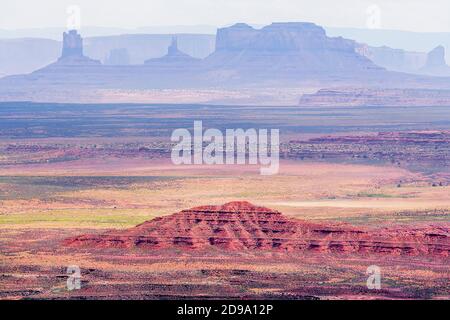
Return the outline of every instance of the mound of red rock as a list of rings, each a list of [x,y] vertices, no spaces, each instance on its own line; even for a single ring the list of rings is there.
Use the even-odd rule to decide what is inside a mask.
[[[285,217],[280,212],[253,205],[247,202],[231,202],[221,206],[203,206],[185,210],[169,216],[156,218],[127,230],[110,232],[99,235],[84,235],[65,240],[65,245],[72,247],[165,249],[170,248],[196,249],[221,248],[227,250],[272,250],[288,252],[304,251],[348,253],[375,253],[405,255],[435,255],[448,256],[450,252],[450,227],[436,226],[410,228],[382,229],[371,231],[342,224],[334,224],[314,223]]]

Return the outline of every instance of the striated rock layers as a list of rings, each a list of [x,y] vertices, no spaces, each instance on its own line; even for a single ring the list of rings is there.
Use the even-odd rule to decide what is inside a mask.
[[[357,253],[361,254],[376,253],[390,255],[429,255],[448,256],[450,252],[450,227],[438,226],[385,229],[370,231],[343,224],[334,224],[314,223],[285,217],[279,212],[267,208],[255,206],[247,202],[231,202],[221,206],[203,206],[190,209],[168,216],[153,219],[128,230],[114,231],[99,235],[83,235],[65,240],[64,245],[71,247],[104,248],[140,248],[146,250],[178,248],[187,250],[220,248],[229,251],[262,250],[284,252],[300,252],[307,251],[323,253]]]

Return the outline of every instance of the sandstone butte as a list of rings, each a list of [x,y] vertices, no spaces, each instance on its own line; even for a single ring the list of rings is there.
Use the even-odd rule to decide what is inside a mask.
[[[248,202],[232,202],[219,206],[200,206],[167,216],[156,218],[129,229],[109,232],[98,235],[83,235],[64,240],[64,246],[83,248],[112,248],[152,250],[176,248],[188,250],[207,250],[214,247],[229,251],[266,250],[282,252],[301,252],[308,251],[322,253],[342,253],[404,255],[411,256],[428,255],[448,257],[450,252],[450,226],[446,224],[436,225],[389,227],[374,229],[367,229],[340,223],[318,223],[289,218],[277,211],[254,205]]]

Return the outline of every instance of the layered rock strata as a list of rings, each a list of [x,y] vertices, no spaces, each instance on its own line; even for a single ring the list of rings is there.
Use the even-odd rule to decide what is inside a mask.
[[[110,232],[98,235],[83,235],[65,240],[64,244],[71,247],[141,249],[148,250],[178,248],[188,250],[218,248],[229,251],[261,250],[266,251],[298,252],[307,251],[323,253],[357,253],[361,254],[376,253],[390,255],[433,255],[448,256],[450,252],[450,227],[439,226],[382,229],[371,231],[342,224],[334,224],[316,223],[288,218],[277,211],[262,207],[255,206],[247,202],[231,202],[221,206],[203,206],[185,210],[169,216],[156,218],[127,230]]]

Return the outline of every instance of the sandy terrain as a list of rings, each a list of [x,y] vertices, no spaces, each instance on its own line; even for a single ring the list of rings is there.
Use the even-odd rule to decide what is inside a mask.
[[[0,151],[0,298],[129,298],[150,299],[173,298],[320,298],[324,299],[421,298],[450,298],[448,257],[434,257],[393,255],[387,256],[324,252],[318,253],[240,252],[215,249],[204,251],[169,249],[164,252],[119,249],[69,248],[63,245],[67,239],[85,234],[99,235],[113,230],[123,231],[148,221],[201,205],[218,205],[233,201],[246,201],[280,211],[289,218],[307,220],[313,223],[342,223],[365,229],[392,228],[407,230],[431,226],[430,231],[450,222],[450,190],[448,170],[448,147],[440,140],[427,144],[427,135],[402,135],[404,144],[397,143],[398,134],[389,135],[389,149],[385,151],[383,139],[369,146],[366,134],[394,127],[399,130],[439,128],[445,126],[442,109],[428,109],[425,116],[413,110],[393,109],[301,109],[291,108],[262,110],[248,107],[174,106],[169,107],[130,105],[99,106],[94,110],[88,106],[76,106],[82,117],[69,106],[36,106],[34,115],[25,112],[30,106],[7,106],[0,110],[1,133]],[[209,127],[239,127],[246,124],[258,127],[281,127],[284,143],[293,140],[291,157],[281,160],[279,175],[261,177],[258,166],[174,166],[167,158],[167,133],[174,128],[193,125],[191,120],[207,115]],[[382,270],[382,290],[372,291],[366,287],[366,268],[377,264]],[[68,292],[66,287],[67,269],[71,265],[80,266],[82,276],[82,289]],[[333,142],[333,137],[311,144],[307,139],[331,131],[342,137]],[[30,123],[30,131],[23,128],[22,120]],[[57,121],[65,121],[63,133]],[[25,111],[14,116],[16,107]],[[431,237],[441,237],[440,233],[431,233]],[[371,138],[381,139],[376,133]]]
[[[97,233],[105,230],[129,228],[158,216],[165,215],[198,205],[223,203],[227,201],[247,200],[279,210],[289,216],[312,220],[332,220],[369,225],[423,224],[449,220],[449,186],[432,187],[425,176],[396,167],[296,162],[282,162],[279,176],[261,177],[257,168],[233,166],[214,167],[174,166],[166,161],[142,159],[97,159],[93,161],[81,161],[2,168],[0,189],[10,195],[1,198],[0,235],[2,285],[1,298],[23,297],[44,298],[84,297],[103,298],[120,296],[124,298],[199,297],[239,297],[280,298],[284,297],[305,298],[313,296],[330,299],[341,298],[361,298],[448,297],[448,262],[434,259],[392,257],[381,260],[377,257],[314,255],[283,257],[276,253],[250,253],[232,254],[213,252],[195,253],[169,252],[162,256],[146,253],[114,251],[106,252],[74,251],[61,246],[62,241],[69,237],[85,233]],[[365,268],[372,264],[381,265],[386,278],[386,290],[372,292],[365,287]],[[83,289],[71,292],[65,291],[66,271],[67,265],[79,265],[82,271]],[[54,181],[47,181],[45,177],[71,179],[62,183],[62,187]],[[119,179],[109,182],[95,181],[98,176]],[[318,270],[316,264],[326,264],[326,269]],[[9,176],[15,179],[45,179],[41,180],[7,180]],[[30,190],[25,193],[23,183],[29,184]],[[145,180],[129,181],[130,176]],[[52,187],[44,192],[45,184]],[[86,182],[78,177],[90,178]],[[402,188],[396,187],[401,180]]]

